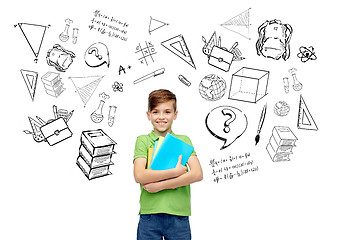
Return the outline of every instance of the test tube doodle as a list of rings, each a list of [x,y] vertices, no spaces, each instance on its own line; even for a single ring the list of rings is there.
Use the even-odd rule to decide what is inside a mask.
[[[77,28],[73,28],[73,36],[72,34],[73,42],[72,40],[73,44],[75,44],[77,43],[78,36],[78,33],[79,29]]]
[[[117,107],[112,105],[113,106],[109,106],[108,122],[108,126],[111,127],[113,126],[115,118],[115,115]],[[112,111],[113,108],[113,113]]]
[[[288,93],[289,91],[289,84],[288,77],[284,77],[283,80],[285,93]]]

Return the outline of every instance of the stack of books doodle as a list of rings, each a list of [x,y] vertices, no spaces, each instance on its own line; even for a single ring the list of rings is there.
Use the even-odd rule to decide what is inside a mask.
[[[83,131],[81,135],[81,144],[79,150],[79,155],[76,163],[82,171],[86,177],[90,180],[96,178],[106,176],[111,174],[110,169],[109,171],[110,166],[114,164],[111,159],[114,153],[115,155],[114,149],[116,142],[109,137],[103,130],[99,129],[97,130]]]
[[[272,161],[276,162],[283,161],[288,161],[290,160],[289,156],[293,153],[292,151],[295,146],[295,145],[297,138],[293,133],[289,127],[285,126],[275,126],[272,131],[272,135],[266,148],[272,160]]]
[[[60,75],[59,73],[47,72],[46,74],[41,77],[41,79],[45,88],[46,93],[54,97],[57,97],[65,90],[61,81]]]

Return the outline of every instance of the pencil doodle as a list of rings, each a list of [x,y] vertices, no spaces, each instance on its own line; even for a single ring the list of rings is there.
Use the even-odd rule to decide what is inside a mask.
[[[103,108],[105,101],[101,100],[100,99],[99,105],[95,111],[91,113],[90,117],[93,122],[95,123],[99,123],[103,121],[104,117],[102,113]]]
[[[165,68],[162,68],[158,69],[146,75],[139,78],[132,83],[136,84],[139,83],[152,77],[155,77],[164,73],[165,72]]]
[[[70,24],[74,22],[70,19],[68,18],[66,19],[65,20],[66,24],[63,32],[59,35],[59,39],[63,42],[64,42],[68,41],[69,37],[68,31],[69,33]]]
[[[299,108],[298,115],[298,119],[297,126],[299,129],[310,130],[318,130],[318,128],[307,106],[302,96],[303,95],[300,95]]]
[[[127,36],[129,24],[127,22],[117,18],[111,15],[108,15],[103,13],[99,10],[95,10],[93,13],[93,17],[90,21],[90,23],[88,27],[90,31],[95,31],[110,38],[114,38],[119,39],[125,42],[128,40],[128,36]]]
[[[258,126],[257,133],[255,139],[255,145],[257,145],[260,139],[260,135],[261,131],[265,118],[266,114],[267,104],[265,104],[262,110]]]
[[[51,146],[52,146],[65,140],[71,137],[72,133],[69,128],[67,124],[73,113],[73,111],[69,112],[69,114],[67,110],[61,109],[57,110],[57,108],[54,104],[53,108],[54,116],[56,118],[45,121],[41,117],[36,116],[36,120],[28,116],[32,130],[33,131],[25,130],[24,129],[24,133],[33,135],[33,139],[37,142],[41,142],[43,141],[47,142]]]
[[[229,146],[241,136],[246,131],[248,123],[246,115],[240,110],[234,107],[230,106],[220,106],[211,110],[207,115],[205,119],[205,123],[208,131],[216,138],[224,141],[223,146],[219,149],[221,150]]]
[[[69,77],[72,81],[77,93],[78,93],[81,99],[84,104],[84,108],[99,84],[104,76],[88,76],[86,77]]]
[[[152,32],[164,26],[170,25],[169,24],[153,18],[150,15],[150,19],[148,31],[151,36],[151,34]]]
[[[301,59],[302,62],[307,62],[309,60],[316,60],[317,58],[316,54],[315,56],[314,48],[311,46],[307,48],[308,47],[301,46],[299,49],[299,54],[298,52],[297,57]]]
[[[112,139],[101,129],[84,131],[83,131],[80,138],[81,143],[79,149],[79,154],[76,163],[86,177],[90,180],[100,177],[102,177],[113,174],[110,171],[110,166],[115,165],[112,161],[112,156],[116,153],[114,150],[116,142]]]
[[[192,83],[183,76],[184,75],[179,75],[178,78],[183,84],[189,87],[191,84]]]
[[[61,82],[60,73],[48,72],[42,76],[41,79],[41,80],[43,83],[46,93],[49,95],[57,98],[65,89],[63,86],[63,83]]]
[[[33,53],[35,57],[34,61],[37,62],[40,51],[42,44],[45,35],[46,29],[50,27],[50,25],[46,26],[37,24],[23,23],[19,23],[15,25],[14,26],[14,27],[19,26],[20,29],[23,34]]]
[[[290,24],[283,24],[280,20],[276,20],[267,21],[258,27],[259,38],[256,43],[256,50],[258,55],[261,55],[267,58],[271,58],[275,60],[279,60],[281,58],[287,60],[290,56],[290,42],[293,30]]]
[[[112,105],[113,106],[109,106],[108,121],[108,126],[111,127],[113,126],[115,120],[115,116],[117,108],[116,106]]]
[[[162,42],[161,45],[170,51],[183,60],[191,66],[196,69],[196,67],[193,60],[186,43],[184,39],[183,35],[178,35]]]
[[[250,35],[250,25],[251,27],[250,20],[250,12],[251,8],[250,8],[245,11],[239,14],[228,20],[222,24],[220,25],[223,27],[248,39],[251,40]]]
[[[146,40],[145,45],[145,47],[142,47],[140,43],[139,44],[136,48],[136,54],[141,55],[141,57],[137,60],[139,60],[141,64],[145,64],[148,65],[148,63],[147,59],[151,59],[153,63],[154,61],[153,55],[157,54],[154,46],[150,41],[148,43]]]
[[[120,83],[118,82],[116,80],[112,86],[114,92],[118,91],[123,92],[123,83]]]
[[[278,116],[284,117],[285,116],[289,113],[290,109],[289,103],[288,105],[285,101],[278,101],[274,106],[274,113]]]
[[[239,42],[235,42],[229,50],[226,48],[221,46],[221,37],[217,38],[216,33],[215,31],[210,38],[208,42],[206,40],[202,35],[202,40],[204,43],[202,50],[205,55],[207,55],[209,65],[211,65],[224,71],[228,72],[233,61],[237,61],[242,60],[245,58],[240,55],[242,55],[241,51],[237,48]]]
[[[109,51],[106,45],[100,42],[98,42],[89,46],[86,51],[84,56],[85,62],[88,66],[93,67],[99,67],[103,65],[103,64],[107,64],[108,69],[110,64]]]
[[[289,93],[289,82],[288,77],[284,77],[283,79],[284,89],[285,93]]]
[[[21,69],[20,71],[30,95],[30,96],[33,102],[34,100],[35,94],[37,85],[38,73],[34,71],[27,70]]]
[[[49,65],[55,67],[55,69],[61,72],[65,72],[70,66],[73,62],[73,58],[75,58],[75,53],[74,53],[71,51],[67,50],[60,45],[59,44],[55,44],[52,49],[50,49],[48,50],[46,58],[48,66]]]
[[[292,75],[293,79],[293,86],[292,86],[295,91],[300,91],[302,88],[302,84],[297,80],[296,73],[297,69],[295,68],[291,68],[290,70],[289,68],[289,73]]]
[[[298,140],[296,136],[294,134],[289,127],[285,126],[275,126],[272,131],[272,134],[270,138],[269,142],[266,147],[266,149],[270,157],[273,162],[288,161],[290,160],[290,155],[294,153],[292,151],[295,146],[296,140]]]
[[[128,64],[127,68],[125,68],[121,65],[120,64],[119,71],[119,75],[121,75],[122,70],[125,75],[126,73],[126,69],[130,70],[131,68],[130,64],[129,66]]]
[[[199,92],[201,96],[205,99],[209,101],[215,101],[220,99],[224,96],[226,89],[226,83],[224,79],[214,74],[210,74],[210,75],[205,76],[201,81],[199,85]]]
[[[262,98],[267,95],[267,90],[269,78],[269,71],[244,67],[232,75],[232,76],[229,94],[229,99],[255,103]]]

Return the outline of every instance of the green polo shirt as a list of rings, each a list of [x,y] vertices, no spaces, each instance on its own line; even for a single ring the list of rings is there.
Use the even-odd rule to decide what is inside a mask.
[[[190,185],[186,185],[175,189],[168,189],[160,191],[156,193],[150,193],[141,187],[140,204],[140,214],[145,214],[164,213],[183,216],[191,216],[191,204]],[[134,153],[134,159],[139,158],[147,158],[148,154],[148,149],[154,147],[154,143],[159,137],[153,130],[150,134],[146,135],[142,135],[138,136],[136,141]],[[177,135],[171,132],[172,135],[192,146],[191,140],[187,136],[183,135]],[[191,155],[196,155],[195,149]]]

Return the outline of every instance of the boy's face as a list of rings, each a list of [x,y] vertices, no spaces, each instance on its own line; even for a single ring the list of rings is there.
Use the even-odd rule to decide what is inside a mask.
[[[167,132],[171,132],[171,127],[173,122],[177,117],[177,111],[174,110],[174,100],[170,100],[170,101],[162,103],[158,105],[153,109],[149,112],[148,110],[147,115],[148,119],[150,120],[154,128],[154,132],[159,135],[162,136],[166,135]]]

